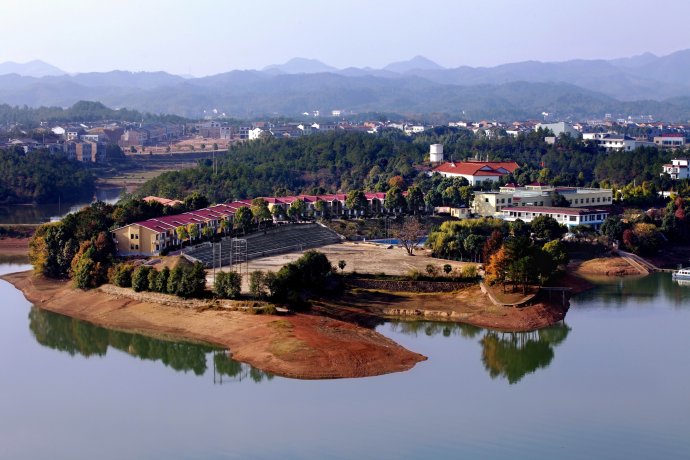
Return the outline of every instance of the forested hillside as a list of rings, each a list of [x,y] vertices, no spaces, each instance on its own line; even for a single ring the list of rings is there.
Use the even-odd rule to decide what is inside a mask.
[[[425,172],[417,166],[424,164],[430,143],[443,143],[447,157],[458,161],[468,158],[499,160],[514,160],[522,166],[516,176],[509,178],[523,184],[536,180],[562,185],[596,185],[602,181],[613,182],[622,185],[632,181],[659,180],[660,166],[670,158],[670,153],[653,149],[608,154],[594,145],[563,138],[555,145],[545,144],[543,132],[536,132],[515,138],[505,137],[493,140],[475,136],[469,130],[440,127],[410,138],[397,131],[386,131],[375,135],[359,133],[332,133],[289,139],[267,139],[233,146],[226,155],[216,157],[215,173],[211,159],[204,161],[196,168],[166,173],[146,183],[138,193],[142,195],[152,194],[181,199],[195,189],[215,201],[263,196],[344,192],[355,189],[370,191],[387,191],[391,177],[402,176],[406,185],[424,181]]]
[[[0,203],[54,203],[60,200],[66,202],[89,199],[93,196],[95,188],[95,176],[81,164],[75,161],[67,160],[63,155],[55,155],[40,151],[25,153],[20,150],[0,150]]]

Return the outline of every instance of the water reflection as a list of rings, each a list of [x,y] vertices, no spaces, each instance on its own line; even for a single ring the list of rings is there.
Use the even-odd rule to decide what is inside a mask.
[[[56,203],[33,205],[4,205],[0,206],[0,224],[34,224],[57,220],[69,213],[78,211],[85,206],[88,206],[92,202],[72,203],[63,203]],[[121,194],[124,189],[120,187],[113,188],[97,188],[93,201],[103,201],[110,204],[116,203],[119,199]]]
[[[577,308],[599,308],[603,305],[608,307],[623,308],[631,301],[651,306],[657,304],[654,300],[660,297],[669,300],[671,305],[677,308],[690,308],[690,286],[678,283],[673,280],[670,273],[654,273],[644,277],[599,279],[593,280],[598,288],[577,295]]]
[[[208,372],[208,355],[212,353],[213,381],[220,384],[236,380],[250,379],[255,382],[272,379],[272,376],[250,366],[231,359],[226,351],[207,345],[168,341],[153,338],[141,335],[107,329],[73,318],[32,307],[29,313],[29,327],[36,341],[41,345],[70,354],[71,356],[80,355],[86,357],[105,356],[109,348],[116,349],[143,360],[160,362],[169,368],[179,372],[192,372],[199,377]]]
[[[526,375],[548,367],[554,357],[554,348],[561,344],[567,337],[571,329],[564,322],[536,331],[515,333],[491,331],[467,324],[457,323],[431,322],[412,321],[408,322],[397,321],[391,323],[392,330],[408,335],[416,336],[422,333],[428,336],[441,335],[445,337],[457,336],[466,339],[474,339],[479,338],[479,343],[482,347],[481,360],[492,379],[499,377],[505,378],[511,385],[518,382]]]

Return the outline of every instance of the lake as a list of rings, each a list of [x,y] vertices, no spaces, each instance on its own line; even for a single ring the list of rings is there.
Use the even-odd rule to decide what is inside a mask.
[[[110,204],[114,204],[118,201],[123,189],[122,187],[96,188],[94,199],[90,202],[72,203],[56,203],[32,205],[0,205],[0,224],[35,224],[59,220],[69,213],[77,211],[95,201],[103,201]]]
[[[2,459],[116,459],[325,458],[426,459],[449,458],[573,459],[690,458],[690,287],[675,285],[668,274],[655,274],[643,279],[615,280],[574,298],[565,323],[541,331],[517,334],[496,333],[471,326],[428,322],[388,322],[377,329],[410,349],[430,357],[410,371],[371,378],[322,381],[301,381],[272,376],[229,359],[225,351],[200,344],[168,342],[100,328],[35,308],[10,284],[0,281],[0,452]],[[18,271],[26,266],[1,264],[0,272]]]

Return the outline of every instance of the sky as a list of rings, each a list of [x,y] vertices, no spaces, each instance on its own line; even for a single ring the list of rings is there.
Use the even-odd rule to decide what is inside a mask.
[[[26,62],[38,58],[71,73],[108,70],[156,71],[203,76],[238,69],[259,69],[297,57],[314,58],[336,67],[382,67],[389,63],[422,55],[446,67],[495,65],[526,60],[559,61],[574,59],[606,59],[636,55],[646,52],[663,55],[690,47],[687,19],[690,15],[690,2],[686,0],[629,1],[597,0],[560,1],[552,0],[423,0],[348,0],[337,2],[326,0],[262,0],[258,2],[219,0],[0,0],[0,61]]]

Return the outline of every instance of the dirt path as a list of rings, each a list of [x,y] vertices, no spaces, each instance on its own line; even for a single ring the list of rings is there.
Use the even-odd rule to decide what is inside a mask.
[[[293,378],[314,379],[364,377],[408,370],[426,357],[410,351],[372,330],[331,318],[300,314],[282,317],[246,314],[234,311],[174,307],[105,293],[98,290],[84,292],[73,289],[67,283],[33,277],[31,272],[22,272],[2,277],[23,292],[27,299],[38,307],[87,321],[105,327],[143,333],[149,335],[176,337],[219,345],[231,349],[233,358],[274,374]]]

